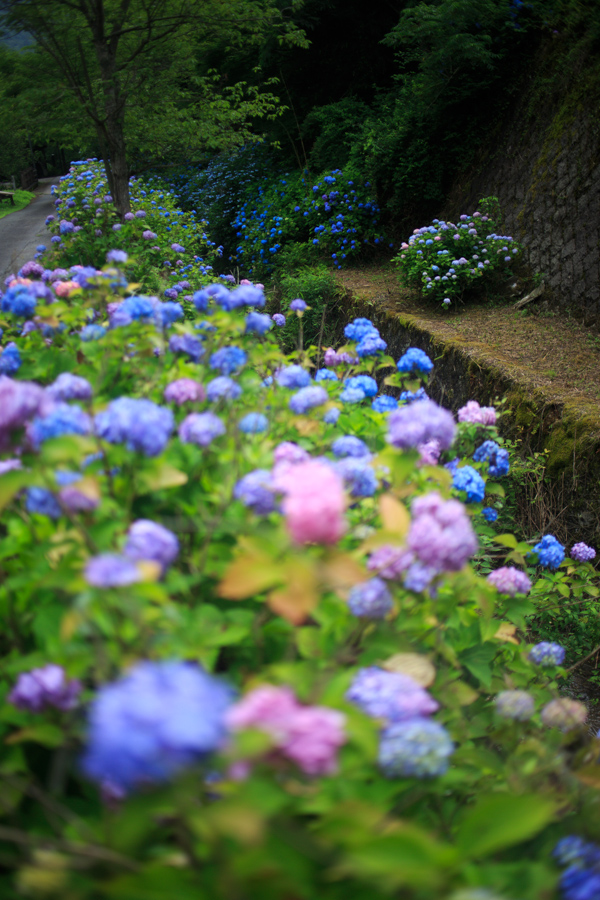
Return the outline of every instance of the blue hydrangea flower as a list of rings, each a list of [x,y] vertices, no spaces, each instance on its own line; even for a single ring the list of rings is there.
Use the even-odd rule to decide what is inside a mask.
[[[82,762],[83,771],[91,779],[127,792],[142,784],[169,780],[181,770],[219,748],[226,737],[225,713],[233,698],[232,690],[222,682],[189,662],[139,662],[123,678],[100,689],[90,708],[87,747]]]
[[[359,375],[348,378],[344,383],[344,389],[361,389],[366,397],[375,397],[378,391],[377,383],[374,378],[366,375]]]
[[[179,552],[179,542],[175,534],[163,526],[151,520],[140,519],[131,524],[127,537],[127,542],[124,549],[125,555],[135,561],[141,561],[148,560],[157,562],[164,572],[175,560]]]
[[[359,388],[345,388],[341,393],[339,398],[342,402],[351,404],[360,402],[366,398],[363,390]]]
[[[8,312],[20,318],[30,319],[34,316],[37,303],[37,299],[35,295],[29,291],[26,285],[18,284],[9,288],[3,296],[0,302],[0,310],[3,312]]]
[[[339,409],[335,408],[331,408],[324,413],[323,420],[326,424],[336,425],[339,419],[341,413]]]
[[[17,346],[14,342],[10,342],[5,347],[0,355],[0,375],[11,375],[17,372],[21,365],[21,359],[19,350]]]
[[[57,519],[62,515],[62,511],[57,499],[53,493],[45,488],[37,487],[30,487],[26,493],[26,508],[29,513],[34,514],[43,515],[53,519]]]
[[[403,391],[400,396],[400,401],[409,404],[413,402],[430,399],[423,386],[416,391]]]
[[[369,448],[365,442],[353,435],[343,435],[335,440],[332,445],[332,451],[336,457],[361,457],[370,456],[370,452]]]
[[[321,368],[316,372],[315,377],[315,382],[320,382],[329,380],[333,381],[337,381],[338,377],[336,373],[332,370],[328,368]]]
[[[580,837],[575,835],[571,835],[559,840],[554,849],[552,855],[561,866],[577,865],[581,868],[587,867],[600,866],[600,846],[594,843],[586,841]]]
[[[192,334],[172,334],[169,340],[169,350],[173,353],[183,353],[193,362],[199,362],[204,355],[204,349],[201,339],[196,337]]]
[[[433,363],[426,353],[419,348],[411,347],[401,357],[397,364],[398,371],[403,372],[410,372],[416,370],[425,373],[431,372],[433,368]]]
[[[246,316],[245,325],[245,333],[255,333],[259,335],[263,335],[269,331],[272,327],[273,323],[269,315],[252,311]]]
[[[91,426],[90,417],[78,406],[65,403],[56,403],[45,416],[39,416],[34,419],[31,427],[30,436],[34,447],[38,449],[41,444],[47,440],[68,434],[85,435],[89,433]]]
[[[539,543],[534,546],[531,552],[538,554],[538,564],[543,567],[551,569],[558,569],[565,556],[565,547],[552,535],[545,535]]]
[[[540,642],[533,647],[528,654],[528,658],[537,665],[544,666],[556,666],[561,665],[564,661],[566,653],[565,648],[556,643],[548,642]]]
[[[362,338],[357,345],[356,350],[357,355],[361,358],[375,355],[380,352],[384,352],[387,348],[387,343],[382,339],[377,330],[374,329]]]
[[[295,298],[290,304],[290,310],[298,313],[302,313],[306,310],[307,306],[306,302],[300,298]]]
[[[275,313],[273,316],[273,322],[279,327],[283,327],[286,323],[286,319],[284,315],[280,313]]]
[[[448,733],[444,727],[436,722],[425,718],[416,718],[391,724],[382,733],[379,746],[378,761],[384,775],[389,778],[404,777],[432,777],[444,774],[448,770],[449,758],[454,751],[454,746]]]
[[[228,346],[220,349],[211,355],[210,360],[210,367],[219,371],[224,375],[230,375],[243,367],[247,359],[246,353],[240,348],[236,346]]]
[[[209,401],[216,402],[222,399],[233,400],[237,399],[242,394],[242,388],[232,379],[227,376],[218,376],[210,381],[206,386],[206,394]]]
[[[491,507],[486,507],[482,509],[482,514],[486,520],[491,523],[497,520],[498,516],[498,511]]]
[[[314,385],[310,385],[302,388],[289,399],[289,408],[296,414],[305,414],[312,409],[327,402],[329,398],[326,390],[320,386]]]
[[[281,386],[291,390],[306,387],[311,383],[311,378],[309,372],[300,365],[292,365],[284,368],[277,372],[275,376],[277,383]]]
[[[372,496],[378,488],[378,482],[375,473],[369,463],[369,458],[363,457],[358,458],[350,456],[339,460],[333,464],[336,471],[340,474],[353,497],[365,497]]]
[[[592,869],[587,868],[583,869],[576,866],[571,866],[563,872],[560,881],[560,885],[562,896],[565,900],[596,900],[600,895],[600,871],[598,868]]]
[[[68,372],[63,372],[57,378],[46,390],[47,395],[56,401],[83,400],[89,400],[92,396],[92,388],[90,384],[86,379]]]
[[[165,328],[177,321],[183,319],[184,315],[184,310],[180,303],[171,301],[158,304],[155,311],[155,320],[159,326]]]
[[[404,587],[416,593],[420,593],[430,586],[431,583],[438,573],[438,569],[418,561],[416,561],[409,566],[406,571],[403,580]]]
[[[363,583],[356,585],[351,589],[348,600],[348,605],[352,614],[358,617],[364,617],[376,619],[382,619],[389,613],[393,606],[392,598],[385,582],[377,576]]]
[[[240,431],[244,433],[259,433],[267,430],[268,426],[268,418],[263,414],[255,412],[252,412],[245,415],[240,421],[238,426]]]
[[[481,502],[485,494],[485,482],[478,472],[472,466],[466,466],[457,469],[453,477],[453,487],[458,490],[465,491],[467,495],[467,502]]]
[[[373,324],[369,319],[363,318],[357,318],[352,322],[345,326],[344,335],[350,340],[358,342],[367,334],[376,330]]]
[[[496,711],[501,717],[518,721],[528,721],[533,715],[535,711],[535,704],[532,695],[526,691],[518,690],[507,690],[499,693],[495,698],[495,705]]]
[[[277,510],[277,505],[270,471],[263,469],[258,469],[248,474],[238,481],[234,489],[234,497],[240,500],[258,515],[265,515]]]
[[[80,332],[80,337],[84,342],[88,342],[98,340],[103,337],[107,332],[106,328],[98,324],[90,324],[83,327]]]
[[[95,424],[97,435],[110,443],[125,443],[129,450],[142,453],[147,456],[156,456],[164,450],[174,426],[174,418],[170,409],[158,405],[149,400],[122,397],[111,402],[107,409],[96,415]]]
[[[477,462],[485,461],[489,463],[489,475],[493,477],[502,477],[509,473],[509,454],[507,450],[500,448],[496,442],[488,440],[482,444],[477,449],[473,455],[473,460]]]
[[[387,413],[398,408],[398,400],[395,398],[389,395],[382,394],[375,398],[372,403],[372,408],[375,412],[382,413]]]
[[[203,413],[191,413],[185,418],[179,427],[178,433],[182,442],[187,443],[193,443],[197,445],[206,447],[216,438],[224,434],[226,430],[225,426],[221,419],[212,412],[207,412]]]

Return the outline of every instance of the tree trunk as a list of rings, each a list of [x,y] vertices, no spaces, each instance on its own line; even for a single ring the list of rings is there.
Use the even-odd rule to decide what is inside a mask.
[[[113,201],[118,213],[122,217],[130,210],[129,179],[124,132],[124,121],[108,121],[107,126],[107,134],[110,158],[110,165],[112,172],[112,181],[111,190]]]

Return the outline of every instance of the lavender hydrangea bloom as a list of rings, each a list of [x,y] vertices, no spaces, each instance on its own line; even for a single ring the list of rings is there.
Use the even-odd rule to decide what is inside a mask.
[[[82,411],[79,406],[62,403],[56,403],[45,415],[36,417],[31,425],[30,436],[33,446],[37,449],[47,440],[68,434],[85,435],[91,431],[91,421],[88,415]]]
[[[539,543],[534,546],[531,552],[538,554],[538,565],[551,569],[557,569],[562,562],[565,556],[564,546],[552,535],[545,535]]]
[[[291,365],[280,370],[276,373],[275,378],[278,384],[283,387],[290,389],[290,390],[302,388],[311,384],[311,378],[309,372],[300,365]]]
[[[307,306],[306,302],[299,298],[295,298],[290,304],[290,310],[298,313],[306,311]]]
[[[310,459],[310,455],[306,450],[295,443],[290,441],[281,442],[275,449],[274,454],[274,462],[277,464],[284,462],[295,464],[305,462]]]
[[[370,457],[346,457],[333,463],[334,468],[344,480],[345,485],[350,491],[352,497],[366,497],[373,496],[379,485],[378,481],[373,469],[370,464]]]
[[[132,667],[126,676],[100,690],[90,710],[88,741],[82,767],[87,776],[98,782],[108,781],[125,792],[145,783],[165,781],[219,747],[226,736],[224,721],[225,713],[233,698],[233,691],[222,682],[190,663],[174,662],[141,662]]]
[[[184,353],[192,362],[196,363],[200,361],[205,351],[201,339],[189,334],[179,334],[170,336],[169,343],[169,349],[174,353]]]
[[[370,456],[370,451],[365,442],[353,435],[343,435],[335,440],[332,445],[332,451],[336,457],[361,457]]]
[[[375,412],[382,413],[388,413],[398,408],[398,400],[395,398],[389,395],[382,394],[375,398],[372,403],[372,408]]]
[[[490,573],[487,577],[487,581],[495,586],[499,593],[514,596],[518,593],[527,594],[531,588],[531,582],[528,576],[523,572],[513,567],[502,567]]]
[[[495,704],[496,712],[503,718],[511,719],[517,721],[528,721],[533,715],[535,711],[534,699],[530,693],[520,690],[508,690],[498,694],[495,699]]]
[[[399,580],[404,574],[406,570],[414,561],[414,554],[404,547],[389,545],[384,545],[373,552],[369,558],[367,568],[371,571],[376,571],[380,577],[391,580]]]
[[[440,407],[432,401],[427,400],[416,402],[390,413],[388,420],[389,431],[387,437],[388,442],[401,449],[406,449],[414,447],[434,439],[439,441],[442,450],[447,450],[451,445],[454,439],[456,429],[452,413]]]
[[[57,378],[46,390],[47,395],[56,401],[83,400],[91,399],[92,395],[92,388],[89,382],[84,378],[68,372],[63,372]]]
[[[440,572],[447,571],[459,571],[477,550],[477,541],[468,518],[462,504],[456,500],[444,501],[435,491],[415,499],[412,505],[413,516],[407,540],[408,548],[413,551],[420,561]]]
[[[53,493],[47,489],[39,487],[30,487],[26,493],[26,509],[31,514],[43,515],[53,519],[58,519],[62,514],[62,510],[58,501]]]
[[[549,666],[556,666],[561,665],[564,661],[566,653],[565,648],[556,643],[548,642],[540,642],[533,647],[528,654],[528,658],[536,664],[544,667]]]
[[[357,585],[351,589],[348,600],[348,605],[351,613],[355,616],[376,619],[382,619],[389,613],[393,606],[392,598],[384,581],[380,578],[376,577]]]
[[[585,724],[588,714],[588,710],[584,704],[575,700],[569,698],[563,697],[551,701],[545,705],[541,712],[541,719],[544,725],[550,727],[557,728],[564,733],[566,733]]]
[[[596,552],[593,548],[582,542],[579,542],[573,546],[570,554],[571,558],[579,562],[585,562],[590,561],[596,557]]]
[[[107,262],[122,263],[126,263],[128,259],[128,255],[125,251],[114,249],[107,252],[106,256]],[[133,218],[133,215],[130,216]]]
[[[257,412],[251,412],[244,416],[240,421],[238,425],[239,430],[245,433],[260,433],[267,430],[268,426],[268,420],[265,415]]]
[[[249,473],[238,481],[234,489],[234,497],[240,500],[258,515],[267,515],[277,509],[277,502],[275,498],[271,473],[264,469],[259,469]]]
[[[44,392],[42,388],[33,382],[24,382],[16,381],[4,375],[0,375],[0,448],[7,446],[11,432],[21,428],[39,411],[44,398]]]
[[[425,373],[431,372],[433,368],[433,363],[426,353],[418,348],[410,347],[397,362],[398,371],[403,372],[410,372],[415,370]]]
[[[224,375],[229,375],[238,370],[246,363],[246,353],[240,348],[236,346],[229,346],[220,349],[211,355],[210,360],[210,367],[219,371]]]
[[[455,489],[466,492],[468,502],[481,502],[485,494],[485,483],[483,479],[473,467],[469,466],[464,466],[458,469],[454,475],[452,484]]]
[[[63,667],[54,664],[50,664],[19,675],[17,682],[7,697],[8,701],[19,709],[38,713],[49,707],[53,707],[62,711],[69,711],[77,706],[79,695],[82,689],[81,683],[77,679],[68,680]]]
[[[403,583],[405,588],[416,593],[420,593],[430,586],[435,577],[439,574],[437,568],[423,563],[418,560],[410,564],[404,575]]]
[[[193,413],[187,416],[179,427],[179,436],[183,443],[192,443],[206,447],[216,438],[224,434],[226,430],[225,426],[221,419],[212,412],[207,412],[203,413]]]
[[[174,534],[163,526],[150,520],[141,519],[134,522],[129,529],[124,552],[126,556],[135,561],[151,560],[160,564],[163,572],[173,563],[179,552],[179,541]]]
[[[163,451],[174,428],[174,419],[171,410],[144,399],[122,397],[111,402],[108,408],[94,417],[97,435],[110,443],[125,443],[129,450],[142,453],[147,456],[156,456]]]
[[[179,405],[189,402],[201,402],[205,399],[206,395],[205,389],[201,383],[189,378],[181,378],[170,383],[165,389],[163,395],[165,401]]]
[[[129,557],[109,553],[90,558],[85,569],[85,580],[92,586],[104,589],[108,588],[125,587],[140,581],[141,577],[140,572],[134,562]]]
[[[439,705],[424,688],[408,675],[386,671],[374,666],[360,669],[355,676],[346,694],[346,698],[354,703],[368,715],[374,718],[395,722],[427,716],[437,711]]]
[[[289,408],[296,414],[305,414],[310,410],[327,402],[329,398],[326,389],[316,385],[310,386],[302,388],[289,399]]]
[[[448,770],[449,758],[454,751],[454,746],[447,731],[439,724],[428,719],[418,718],[395,723],[384,730],[381,736],[378,757],[379,764],[385,776],[389,778],[400,777],[432,777],[444,774]]]
[[[275,313],[272,318],[274,323],[279,327],[283,327],[286,323],[285,315],[279,313]]]
[[[509,455],[507,450],[500,448],[496,442],[489,440],[479,446],[473,455],[473,460],[477,462],[485,461],[489,463],[489,475],[493,477],[502,477],[509,473]]]

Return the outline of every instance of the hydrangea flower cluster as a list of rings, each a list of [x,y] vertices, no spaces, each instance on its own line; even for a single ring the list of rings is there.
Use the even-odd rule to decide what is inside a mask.
[[[537,554],[537,561],[540,566],[551,569],[557,569],[560,565],[565,557],[565,547],[552,535],[545,535],[540,542],[535,545],[531,552]]]
[[[477,401],[472,400],[458,410],[458,421],[461,422],[486,426],[492,426],[496,424],[496,410],[492,407],[481,407]]]
[[[370,319],[362,318],[358,318],[344,328],[344,335],[351,341],[356,342],[356,354],[360,359],[374,355],[387,349],[387,343],[382,339],[378,329],[373,324]],[[325,359],[326,365],[332,365],[336,363],[332,362],[328,362],[326,354]]]
[[[564,900],[595,900],[600,894],[600,846],[574,835],[566,837],[559,841],[554,850],[553,855],[559,865],[566,868],[560,879],[560,888]]]
[[[128,449],[151,457],[160,454],[164,449],[174,428],[174,418],[171,410],[160,406],[149,400],[122,397],[111,402],[106,410],[97,414],[95,418],[95,429],[99,437],[110,443],[125,443]]]
[[[473,455],[473,460],[477,462],[486,462],[490,465],[488,470],[491,477],[502,477],[508,474],[509,470],[509,456],[508,451],[502,448],[494,441],[488,440],[479,446]]]
[[[536,664],[544,667],[561,665],[564,661],[566,653],[565,648],[556,643],[550,642],[540,642],[531,649],[528,655],[530,660]]]
[[[596,551],[594,549],[583,542],[578,542],[572,548],[570,554],[571,558],[579,562],[587,562],[593,560],[596,556]]]
[[[527,594],[530,590],[532,585],[528,576],[523,572],[511,566],[498,568],[487,576],[487,581],[491,584],[495,586],[499,593],[513,597],[516,593]]]
[[[529,692],[521,690],[508,690],[500,693],[495,697],[495,707],[497,714],[503,718],[519,721],[528,721],[533,715],[535,711],[535,705],[533,697]]]
[[[485,482],[478,472],[471,466],[466,465],[455,470],[452,484],[455,489],[466,493],[468,502],[480,502],[484,499],[485,491]]]
[[[76,679],[68,679],[64,670],[60,665],[48,664],[48,665],[20,674],[15,685],[8,695],[8,701],[20,709],[36,713],[41,712],[50,707],[63,711],[70,711],[78,705],[79,697],[82,690],[82,684]]]
[[[390,593],[384,581],[378,576],[351,588],[348,600],[349,608],[353,615],[361,618],[382,619],[393,609],[393,601]]]
[[[441,449],[446,451],[451,445],[455,436],[456,428],[452,414],[432,401],[426,400],[416,402],[391,412],[387,420],[389,429],[387,437],[388,442],[400,449],[407,449],[414,448],[433,440],[438,441]]]

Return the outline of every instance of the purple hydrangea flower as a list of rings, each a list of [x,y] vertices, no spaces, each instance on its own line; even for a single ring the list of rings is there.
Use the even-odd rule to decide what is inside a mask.
[[[533,647],[528,654],[528,658],[534,663],[543,667],[563,665],[566,653],[565,648],[556,643],[548,642],[540,642]]]
[[[314,385],[310,385],[302,388],[289,399],[289,408],[296,414],[305,414],[314,408],[327,402],[329,398],[326,390],[320,386]]]
[[[386,671],[374,666],[360,669],[355,676],[346,694],[346,698],[354,703],[368,715],[374,718],[394,722],[428,716],[438,710],[439,705],[424,688],[408,675]]]
[[[273,318],[273,322],[279,327],[283,327],[285,325],[286,321],[285,315],[279,313],[275,313],[272,318]]]
[[[143,784],[168,780],[180,771],[220,747],[226,736],[224,721],[225,713],[233,698],[233,693],[228,686],[191,663],[175,662],[138,662],[121,680],[100,689],[90,711],[87,748],[82,763],[83,771],[94,781],[111,783],[125,792]]]
[[[518,721],[528,721],[533,715],[535,711],[534,699],[530,693],[520,690],[508,690],[499,693],[495,698],[495,705],[496,711],[501,717]]]
[[[579,542],[573,546],[570,554],[571,558],[579,562],[585,562],[590,561],[596,557],[596,552],[593,548],[582,542]]]
[[[240,421],[238,425],[239,430],[245,433],[253,434],[254,433],[260,433],[266,431],[268,427],[268,420],[265,415],[257,412],[252,412],[245,415]]]
[[[47,395],[55,401],[84,400],[92,399],[92,388],[89,382],[84,378],[68,372],[63,372],[57,378],[46,390]]]
[[[291,365],[280,370],[276,373],[275,378],[278,384],[283,387],[290,389],[299,389],[310,385],[311,379],[309,372],[300,365]]]
[[[184,253],[185,249],[181,245],[177,243],[173,243],[172,245],[171,243],[171,249],[176,253]]]
[[[69,711],[77,706],[79,695],[82,689],[81,683],[77,679],[68,680],[63,667],[53,664],[48,665],[20,674],[16,684],[8,695],[8,701],[20,709],[32,712],[40,712],[49,707],[53,707],[62,711]]]
[[[140,581],[141,577],[140,572],[134,562],[129,557],[109,553],[90,558],[85,569],[85,580],[92,586],[100,588],[108,588],[125,587]]]
[[[382,578],[393,580],[398,580],[402,578],[405,572],[414,560],[414,554],[404,547],[389,545],[384,545],[372,553],[368,560],[367,567],[370,571],[375,571]]]
[[[26,278],[41,278],[44,270],[43,266],[33,260],[29,260],[23,265],[19,271],[19,276]],[[41,245],[37,248],[39,252],[44,252],[47,248],[43,245]],[[40,246],[43,249],[40,251]]]
[[[420,372],[427,373],[431,372],[433,368],[433,363],[426,353],[418,348],[410,347],[397,362],[398,371],[403,372],[410,372],[416,370]]]
[[[156,456],[163,451],[174,428],[174,419],[171,410],[144,399],[122,397],[111,402],[106,410],[95,416],[95,425],[98,436],[110,443],[125,443],[129,450],[142,453],[147,456]]]
[[[295,298],[297,299],[292,300],[290,304],[290,310],[299,313],[306,311],[307,306],[306,302],[300,298]]]
[[[212,412],[205,412],[203,413],[193,413],[187,416],[183,421],[179,427],[179,436],[183,443],[192,443],[206,447],[216,438],[224,434],[226,430],[225,426],[221,419]]]
[[[404,575],[403,583],[405,588],[416,593],[420,593],[430,586],[438,571],[435,567],[424,564],[418,560],[410,564]]]
[[[414,552],[420,562],[440,572],[447,571],[459,571],[477,550],[477,542],[468,517],[462,504],[455,500],[444,501],[436,491],[414,499],[412,506],[413,517],[407,540],[408,548]]]
[[[141,519],[134,522],[129,529],[126,544],[124,550],[125,555],[131,559],[137,561],[150,560],[159,563],[164,572],[175,560],[179,552],[179,543],[177,537],[170,531],[161,525],[150,520]]]
[[[351,613],[355,616],[376,619],[382,619],[389,613],[393,606],[392,598],[384,581],[380,578],[375,577],[355,586],[350,590],[348,605]]]
[[[44,390],[39,386],[31,382],[22,382],[16,381],[4,375],[0,375],[0,448],[8,446],[10,433],[23,427],[40,409],[44,398]]]
[[[523,572],[513,567],[502,567],[490,573],[487,577],[487,581],[495,586],[499,593],[514,596],[518,593],[527,594],[531,588],[531,582],[528,576]]]
[[[212,380],[207,385],[207,396],[210,402],[217,402],[221,400],[235,400],[241,395],[242,389],[231,377],[225,376],[219,376]]]
[[[416,402],[392,412],[388,418],[389,431],[387,437],[388,442],[401,449],[406,449],[418,446],[434,439],[439,441],[441,449],[445,450],[450,447],[454,439],[456,427],[451,413],[429,400]]]
[[[43,515],[53,519],[58,519],[62,514],[62,510],[58,501],[54,494],[45,488],[37,487],[32,487],[27,489],[26,496],[26,509],[31,514]]]
[[[538,554],[538,565],[551,569],[557,569],[562,562],[565,556],[565,550],[563,545],[552,535],[545,535],[539,543],[534,546],[531,552]]]
[[[249,473],[238,481],[234,489],[234,497],[240,500],[258,515],[266,515],[276,510],[278,505],[275,497],[271,473],[264,469],[259,469]]]
[[[156,234],[149,230],[145,230],[142,234],[142,237],[146,240],[156,240],[157,236]]]
[[[274,460],[275,464],[284,463],[298,464],[307,461],[310,457],[309,453],[303,448],[293,442],[287,441],[281,443],[275,448],[274,455]]]
[[[428,719],[417,718],[394,723],[384,730],[381,736],[378,757],[379,764],[384,775],[389,778],[402,777],[433,777],[444,774],[448,770],[449,758],[454,751],[454,746],[448,733],[442,725]]]
[[[484,499],[485,491],[485,483],[483,479],[473,467],[469,466],[464,466],[457,469],[453,477],[453,487],[457,490],[466,492],[468,502],[480,502]]]
[[[201,402],[205,399],[206,395],[205,389],[201,383],[189,378],[181,378],[170,383],[165,389],[163,395],[165,402],[181,405],[187,402]]]
[[[365,442],[353,435],[343,435],[335,440],[332,445],[332,451],[336,457],[360,457],[371,456],[370,451]]]
[[[114,249],[107,252],[106,258],[108,262],[121,263],[127,262],[128,258],[128,254],[122,250]]]
[[[210,367],[221,372],[222,375],[229,375],[242,368],[246,361],[246,353],[240,348],[236,346],[228,346],[220,349],[211,355],[210,360]]]
[[[169,349],[174,353],[184,353],[192,362],[197,363],[203,357],[205,350],[201,340],[193,335],[187,334],[180,334],[176,335],[172,335],[169,340]]]

